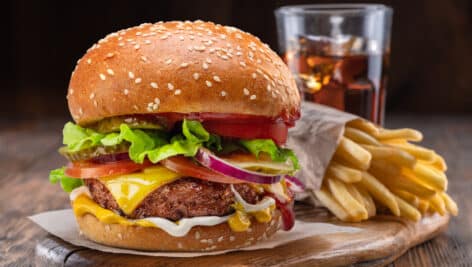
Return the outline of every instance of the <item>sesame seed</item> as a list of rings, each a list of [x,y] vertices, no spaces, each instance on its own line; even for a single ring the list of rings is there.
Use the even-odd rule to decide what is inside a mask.
[[[195,239],[198,239],[196,240],[200,239],[200,235],[199,231],[196,231],[195,234]]]
[[[154,100],[155,105],[156,104],[160,104],[160,99],[156,97]]]
[[[189,38],[192,40],[194,40],[194,36],[192,35],[191,34]]]
[[[94,106],[96,106],[97,108],[98,104],[96,100],[95,99],[93,102]]]
[[[185,62],[181,64],[181,65],[179,66],[184,68],[188,66],[189,64]]]
[[[149,40],[145,40],[145,44],[151,44],[151,41]]]
[[[224,55],[222,55],[221,58],[225,60],[228,60],[229,59],[228,56]]]
[[[211,244],[213,244],[213,240],[212,239],[208,239],[208,243]]]
[[[168,82],[167,86],[169,90],[173,90],[174,88],[173,84],[169,83]]]
[[[128,95],[129,94],[129,90],[128,89],[124,89],[123,92],[124,95]]]
[[[208,59],[207,57],[206,62],[210,64],[212,63],[212,60],[209,58]]]
[[[221,93],[221,96],[225,97],[227,95],[226,91],[221,91],[220,95]]]
[[[257,74],[256,73],[252,73],[252,78],[255,79],[257,78]]]
[[[137,84],[141,83],[142,79],[138,77],[138,78],[135,79],[135,83]]]
[[[237,56],[241,56],[242,54],[242,52],[238,51],[236,53]]]
[[[271,91],[271,89],[272,89],[270,85],[267,85],[267,91]]]
[[[243,88],[243,91],[244,95],[249,95],[250,93],[248,89],[247,88]]]
[[[93,94],[92,92],[89,96],[90,99],[93,99],[95,96],[94,92]]]
[[[229,238],[230,242],[236,241],[235,240],[235,236],[230,236]]]
[[[183,248],[183,246],[181,242],[178,242],[177,244],[178,248]]]
[[[174,95],[180,95],[181,94],[181,90],[179,89],[177,89],[174,93]]]
[[[138,50],[140,47],[139,43],[138,45],[137,43],[134,47],[135,50]]]
[[[111,69],[107,69],[107,73],[110,75],[114,75],[114,71]]]
[[[154,82],[151,82],[150,85],[151,87],[157,89],[158,88],[158,84]]]
[[[201,52],[205,50],[205,46],[194,46],[194,48],[193,46],[194,50],[199,51]]]
[[[141,60],[144,62],[147,62],[148,61],[147,57],[143,56],[141,56]]]
[[[212,87],[212,83],[210,81],[206,80],[205,82],[207,86],[208,87]]]
[[[207,239],[203,239],[199,241],[202,243],[208,243],[208,240]]]
[[[195,80],[198,80],[200,76],[199,73],[193,73],[193,75],[192,75]]]
[[[100,73],[99,76],[101,80],[106,80],[106,76],[104,74]]]
[[[238,33],[235,35],[237,37],[235,38],[242,39],[242,35]]]
[[[165,61],[165,65],[166,64],[168,65],[172,63],[172,59],[168,59]]]
[[[256,99],[256,95],[251,95],[250,98],[250,100],[255,100]]]
[[[88,58],[86,62],[90,65],[92,62],[92,61],[89,57],[89,60]]]
[[[222,242],[224,240],[224,236],[220,236],[217,240],[217,242]]]
[[[118,233],[118,238],[122,240],[123,238],[122,234],[120,233]]]
[[[118,46],[123,47],[125,44],[126,43],[120,42],[118,45]]]
[[[134,77],[135,77],[133,72],[129,71],[131,72],[128,72],[128,76],[130,79],[134,79]]]
[[[108,53],[106,56],[106,58],[110,58],[114,56],[114,53]]]
[[[252,232],[252,228],[250,226],[247,230],[247,232],[251,233]],[[251,239],[253,240],[252,236],[251,238],[248,239],[249,240],[251,241]]]
[[[202,68],[206,70],[207,68],[208,70],[208,66],[209,67],[207,63],[204,62],[202,65]]]
[[[180,36],[179,39],[182,41],[184,41],[185,37],[184,39],[184,36]]]
[[[72,95],[73,95],[74,91],[74,89],[73,88],[69,88],[69,94]]]
[[[242,67],[246,67],[246,63],[242,61],[241,60],[240,64]]]
[[[138,36],[142,34],[142,32],[136,32],[136,34],[134,35]]]
[[[213,76],[213,80],[217,82],[221,82],[221,78],[220,80],[219,76],[215,76],[217,75]]]
[[[251,51],[250,50],[248,54],[250,58],[254,57],[254,53]]]

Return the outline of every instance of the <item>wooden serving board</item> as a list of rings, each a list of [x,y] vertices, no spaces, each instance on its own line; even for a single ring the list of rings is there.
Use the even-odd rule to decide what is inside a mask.
[[[369,221],[358,223],[343,223],[338,221],[321,208],[314,209],[310,206],[297,203],[296,208],[297,219],[315,222],[328,222],[338,225],[358,227],[363,230],[355,233],[332,234],[320,236],[315,236],[293,242],[271,249],[263,250],[234,252],[222,255],[191,258],[167,258],[105,253],[71,245],[53,236],[49,235],[37,244],[35,261],[38,266],[179,266],[190,266],[194,267],[203,266],[342,266],[346,265],[365,266],[383,266],[391,262],[400,256],[410,248],[434,237],[446,229],[449,220],[448,216],[441,217],[437,215],[427,217],[416,223],[404,219],[391,216],[378,216]]]

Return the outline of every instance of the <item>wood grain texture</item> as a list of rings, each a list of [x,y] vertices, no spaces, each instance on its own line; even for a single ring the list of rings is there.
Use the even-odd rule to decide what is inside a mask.
[[[26,216],[44,211],[69,207],[67,196],[58,186],[49,184],[47,180],[48,170],[61,166],[65,161],[55,152],[60,144],[62,126],[65,121],[20,121],[0,119],[0,226],[0,266],[17,266],[40,265],[44,262],[37,250],[39,242],[57,242],[49,247],[51,252],[64,261],[68,267],[78,264],[90,265],[98,258],[104,257],[102,253],[74,247],[50,236],[27,219]],[[432,117],[396,116],[387,118],[387,127],[412,127],[423,131],[425,138],[424,145],[434,148],[445,157],[448,163],[449,190],[460,206],[460,216],[452,219],[447,231],[434,239],[411,249],[393,262],[389,266],[472,266],[472,223],[470,195],[472,191],[472,138],[472,117]],[[256,266],[278,264],[277,260],[286,258],[284,251],[275,249],[263,257],[256,257],[249,261],[235,261],[238,253],[232,253],[221,257],[221,265],[251,265]],[[171,261],[150,263],[147,258],[134,256],[132,262],[144,266],[177,266]],[[378,261],[364,263],[359,266],[381,266],[391,261],[385,258]],[[117,265],[123,264],[123,258],[115,255],[113,263]],[[293,265],[304,265],[293,260]],[[303,217],[303,212],[299,211],[300,217]]]

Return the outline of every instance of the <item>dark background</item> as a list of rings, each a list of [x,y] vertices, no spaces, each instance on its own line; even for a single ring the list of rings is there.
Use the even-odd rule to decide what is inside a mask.
[[[332,3],[336,1],[203,1],[39,1],[9,1],[2,1],[1,33],[2,59],[0,78],[1,117],[20,117],[68,116],[65,96],[69,78],[75,63],[92,44],[108,33],[145,22],[155,22],[161,20],[208,20],[241,28],[258,36],[273,48],[277,49],[274,9],[283,5],[306,3]],[[379,1],[394,8],[390,80],[388,91],[387,112],[420,113],[472,113],[472,17],[472,0],[416,0],[412,1]]]

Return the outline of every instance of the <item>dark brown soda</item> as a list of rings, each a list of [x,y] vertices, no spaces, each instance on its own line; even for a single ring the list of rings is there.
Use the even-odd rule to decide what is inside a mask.
[[[301,39],[299,48],[285,53],[284,58],[291,70],[295,75],[299,87],[306,101],[311,101],[329,106],[355,114],[381,125],[383,124],[384,110],[386,91],[385,85],[387,81],[388,53],[380,54],[369,54],[360,52],[354,53],[347,53],[344,55],[334,55],[330,53],[326,44],[305,39]]]

